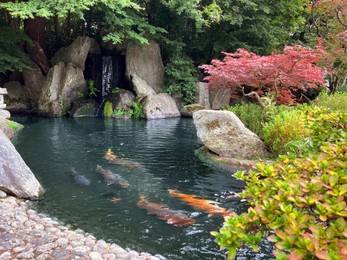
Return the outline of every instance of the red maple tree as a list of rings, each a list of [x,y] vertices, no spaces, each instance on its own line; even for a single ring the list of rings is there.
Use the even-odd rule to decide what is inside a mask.
[[[269,92],[275,94],[275,102],[283,104],[295,104],[294,92],[300,90],[304,91],[311,88],[316,88],[324,83],[325,70],[314,64],[318,61],[324,51],[319,43],[316,49],[309,48],[298,45],[285,47],[282,53],[275,52],[268,56],[260,56],[245,49],[240,49],[234,53],[222,52],[225,56],[224,60],[213,59],[210,64],[199,66],[208,75],[203,79],[207,81],[210,87],[220,87],[232,88],[242,90],[243,94],[247,96],[254,94],[258,97]],[[250,93],[245,93],[243,89],[248,89]]]

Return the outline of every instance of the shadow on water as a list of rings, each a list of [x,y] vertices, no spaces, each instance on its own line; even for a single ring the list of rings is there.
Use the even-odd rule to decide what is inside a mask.
[[[220,251],[209,231],[218,230],[224,219],[220,216],[209,217],[208,214],[197,210],[177,199],[169,196],[168,189],[175,189],[183,193],[192,194],[211,200],[219,202],[221,206],[240,213],[246,209],[246,205],[235,199],[227,199],[227,195],[233,192],[238,192],[243,188],[243,183],[233,178],[227,173],[219,172],[206,166],[195,157],[194,151],[199,145],[194,125],[190,119],[175,119],[146,121],[140,120],[117,120],[52,118],[19,117],[14,120],[25,125],[24,131],[20,132],[16,140],[16,147],[47,191],[44,199],[38,202],[38,209],[56,217],[75,228],[80,228],[95,235],[99,239],[103,239],[135,250],[161,254],[169,259],[225,259],[226,251]],[[182,210],[197,222],[187,227],[177,227],[168,224],[154,215],[148,215],[145,210],[135,206],[142,194],[152,201],[167,205],[170,209]],[[96,171],[97,165],[121,176],[130,184],[127,188],[107,184],[101,174]],[[271,246],[265,243],[261,246],[261,252],[257,254],[245,249],[239,252],[238,259],[271,259]],[[111,164],[103,158],[109,148],[120,158],[139,163],[140,167],[132,168]],[[71,168],[92,182],[86,187],[76,184],[71,177]],[[116,202],[111,202],[114,197]]]

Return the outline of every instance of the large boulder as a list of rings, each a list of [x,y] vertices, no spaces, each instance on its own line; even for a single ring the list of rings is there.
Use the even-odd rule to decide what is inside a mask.
[[[198,82],[197,85],[197,99],[198,103],[206,109],[210,109],[211,107],[210,100],[210,96],[209,91],[208,84],[203,82]]]
[[[209,88],[209,97],[211,108],[215,110],[218,110],[222,108],[230,105],[230,98],[233,90],[229,88]]]
[[[42,72],[40,68],[33,62],[32,61],[30,69],[24,71],[23,74],[24,83],[24,87],[28,96],[29,101],[32,108],[36,109],[38,105],[38,101],[45,83],[45,77]]]
[[[201,110],[193,113],[193,117],[198,136],[204,145],[212,152],[222,157],[242,159],[252,159],[258,157],[264,157],[268,155],[265,144],[260,139],[258,136],[248,129],[234,113],[227,111]]]
[[[58,50],[53,57],[51,61],[52,66],[59,64],[61,62],[68,64],[68,63],[72,63],[83,71],[85,68],[85,62],[88,54],[92,49],[94,53],[98,51],[95,42],[95,40],[89,37],[85,36],[79,36],[68,47],[64,47]]]
[[[74,101],[78,100],[81,95],[82,97],[87,90],[86,85],[83,73],[83,71],[71,63],[67,64],[67,65],[61,62],[56,65],[50,69],[49,74],[48,72],[46,83],[40,97],[39,102],[39,107],[38,113],[51,116],[59,116],[67,114],[71,108]]]
[[[44,190],[43,188],[17,151],[14,146],[11,142],[5,135],[1,130],[0,133],[0,189],[8,194],[13,195],[20,198],[29,199],[37,199],[43,194]]]
[[[148,85],[153,88],[156,93],[162,92],[163,79],[164,75],[164,66],[162,60],[159,44],[151,41],[148,45],[138,45],[131,43],[128,44],[126,50],[126,76],[130,79],[131,74],[135,74],[142,79],[147,82]]]
[[[25,112],[29,110],[30,110],[30,104],[27,93],[24,86],[20,82],[16,81],[11,81],[4,84],[4,88],[6,88],[8,93],[5,97],[6,108],[10,111],[13,112]]]
[[[135,74],[130,75],[134,90],[138,98],[140,98],[144,97],[148,95],[155,95],[156,93],[153,88],[148,85],[146,81],[139,77]]]
[[[31,41],[26,44],[26,48],[30,58],[42,71],[44,75],[47,75],[48,72],[50,67],[48,58],[47,57],[44,51],[39,44],[35,41]]]
[[[166,93],[159,93],[161,94],[147,96],[144,101],[145,103],[143,109],[146,119],[160,119],[169,118],[180,117],[181,115],[178,109],[174,99],[168,94]]]
[[[98,105],[96,101],[92,100],[87,100],[89,101],[79,102],[75,102],[70,112],[70,116],[75,118],[82,117],[95,117],[97,113]]]

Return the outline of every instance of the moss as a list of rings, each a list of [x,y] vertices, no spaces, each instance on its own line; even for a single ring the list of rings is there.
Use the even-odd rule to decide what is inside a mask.
[[[208,130],[212,130],[216,128],[219,128],[220,127],[220,123],[218,119],[214,119],[216,120],[213,120],[207,123],[206,126]]]
[[[203,162],[213,168],[223,171],[231,173],[234,173],[239,170],[247,170],[252,168],[257,162],[258,161],[244,160],[240,160],[233,158],[224,158],[217,155],[211,152],[210,152],[208,148],[204,146],[202,146],[202,147],[196,150],[195,153],[198,158]]]
[[[103,113],[104,117],[111,117],[113,113],[113,109],[112,104],[110,101],[107,101],[104,106],[104,108]]]

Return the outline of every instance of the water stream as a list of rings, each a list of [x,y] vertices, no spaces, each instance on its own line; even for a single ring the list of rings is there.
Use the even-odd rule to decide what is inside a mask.
[[[192,194],[221,203],[218,205],[239,213],[247,209],[247,205],[236,199],[228,199],[227,196],[233,192],[238,192],[243,188],[243,183],[231,177],[230,173],[220,172],[205,165],[195,157],[194,151],[200,145],[192,119],[176,119],[149,121],[139,120],[120,120],[55,118],[15,117],[14,120],[25,125],[14,142],[19,152],[45,188],[46,192],[45,198],[37,203],[37,209],[56,217],[75,228],[80,228],[95,235],[99,239],[104,239],[108,242],[114,242],[125,248],[162,255],[169,259],[225,259],[226,251],[221,251],[209,232],[217,229],[223,224],[223,218],[219,216],[210,216],[169,195],[167,189],[175,189],[183,193]],[[152,201],[165,204],[171,209],[182,210],[197,222],[187,227],[176,227],[165,222],[154,215],[148,215],[146,210],[139,208],[136,204],[142,194]],[[129,182],[129,187],[125,188],[108,185],[96,170],[97,164],[120,175]],[[257,255],[247,248],[238,252],[238,259],[271,259],[271,246],[265,242]],[[141,165],[138,169],[111,164],[102,157],[109,148],[121,158],[126,158]],[[80,187],[70,178],[71,167],[91,181],[91,185],[87,187]],[[116,203],[112,202],[113,197],[119,199]]]

